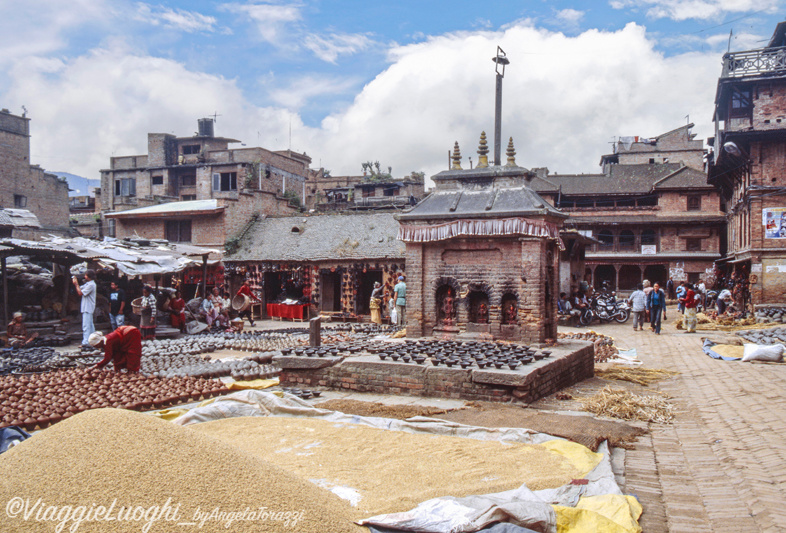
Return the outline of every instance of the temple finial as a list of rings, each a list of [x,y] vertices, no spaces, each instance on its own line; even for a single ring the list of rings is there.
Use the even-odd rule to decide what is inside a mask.
[[[514,146],[512,137],[510,137],[506,152],[507,158],[507,162],[506,166],[513,167],[511,166],[516,166],[515,158],[516,152]]]
[[[452,165],[451,170],[462,170],[461,163],[461,157],[459,145],[457,140],[454,145],[453,154],[451,158],[452,160]]]
[[[488,168],[488,155],[489,149],[488,149],[485,131],[482,131],[481,133],[479,145],[477,153],[479,154],[477,168]]]

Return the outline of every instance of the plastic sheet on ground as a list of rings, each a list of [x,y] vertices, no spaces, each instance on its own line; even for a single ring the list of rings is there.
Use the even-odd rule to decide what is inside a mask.
[[[261,379],[241,381],[236,381],[228,385],[229,390],[247,390],[251,389],[258,390],[268,388],[279,384],[279,380],[277,377],[273,379]]]
[[[3,453],[12,447],[29,438],[31,435],[23,429],[17,426],[8,426],[0,429],[0,453]]]
[[[188,412],[188,409],[166,409],[150,413],[153,416],[169,421],[171,421],[179,417]]]
[[[612,495],[581,497],[576,507],[555,506],[555,511],[557,515],[557,533],[595,533],[599,532],[612,533],[640,533],[642,530],[637,521],[643,511],[640,504],[633,496]]]
[[[633,365],[640,365],[644,363],[638,359],[636,347],[628,350],[618,350],[618,353],[612,358],[604,362],[609,363],[622,364]]]
[[[610,529],[595,529],[612,533],[628,533],[627,525],[618,525],[616,518],[636,515],[628,498],[624,498],[614,478],[607,442],[602,442],[596,454],[581,446],[550,435],[523,428],[483,428],[423,417],[415,417],[405,420],[357,416],[313,407],[308,403],[290,394],[246,390],[220,398],[192,410],[172,422],[181,426],[233,417],[254,416],[277,416],[318,418],[339,423],[361,424],[381,429],[488,440],[540,444],[568,458],[584,471],[595,464],[581,484],[570,484],[554,489],[532,491],[523,485],[516,489],[498,493],[457,498],[448,496],[427,500],[408,512],[374,516],[360,523],[380,530],[440,533],[473,533],[499,522],[547,533],[558,533],[558,511],[580,526],[592,520],[606,524]],[[586,502],[579,512],[569,515],[560,508],[575,508],[583,497]],[[604,502],[602,514],[595,508],[596,502]],[[568,528],[559,530],[582,532],[586,530]],[[503,530],[498,533],[514,533],[518,530]],[[605,497],[602,501],[591,498]]]
[[[709,339],[705,339],[702,348],[705,354],[715,359],[730,361],[737,361],[741,359],[743,354],[743,346],[734,346],[717,344]],[[736,352],[740,354],[737,356]]]

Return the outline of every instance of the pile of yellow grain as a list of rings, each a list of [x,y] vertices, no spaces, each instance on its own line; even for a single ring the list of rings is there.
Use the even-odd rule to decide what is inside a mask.
[[[202,531],[264,532],[342,532],[365,531],[351,522],[358,517],[348,504],[331,493],[268,462],[201,433],[141,413],[112,409],[98,409],[79,414],[35,435],[0,456],[0,500],[7,510],[19,510],[19,515],[12,517],[6,512],[0,513],[0,532],[54,531],[60,520],[66,520],[65,532],[83,517],[76,530],[80,532],[139,532],[147,522],[153,521],[151,532],[180,532],[195,530],[202,521]],[[23,519],[24,504],[34,511],[27,521]]]
[[[558,487],[584,475],[565,458],[549,451],[543,446],[480,440],[378,429],[357,424],[342,424],[323,420],[282,417],[248,417],[219,420],[192,426],[194,430],[214,437],[274,463],[287,470],[325,486],[354,495],[359,510],[368,515],[406,511],[431,498],[450,495],[458,497],[496,492],[516,488],[525,483],[532,490]]]

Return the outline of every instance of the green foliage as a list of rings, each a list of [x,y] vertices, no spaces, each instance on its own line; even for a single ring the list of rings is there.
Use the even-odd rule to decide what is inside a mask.
[[[296,192],[292,191],[285,191],[282,196],[288,199],[290,204],[299,207],[302,205],[301,200],[299,196]]]
[[[361,164],[363,170],[366,174],[363,181],[366,182],[384,182],[393,180],[392,171],[392,167],[388,166],[387,168],[387,172],[382,172],[381,165],[379,161],[372,162],[368,161]]]
[[[239,236],[227,239],[225,243],[225,251],[227,255],[233,255],[239,250],[240,246],[240,240],[241,240]]]

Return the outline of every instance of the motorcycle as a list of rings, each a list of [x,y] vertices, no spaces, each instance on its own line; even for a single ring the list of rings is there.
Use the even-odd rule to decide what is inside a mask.
[[[619,323],[625,323],[629,319],[630,313],[630,309],[625,301],[616,302],[615,293],[607,295],[599,294],[592,298],[589,308],[585,309],[579,317],[579,323],[584,326],[590,325],[593,319],[597,318],[602,322],[607,322],[615,321]]]

